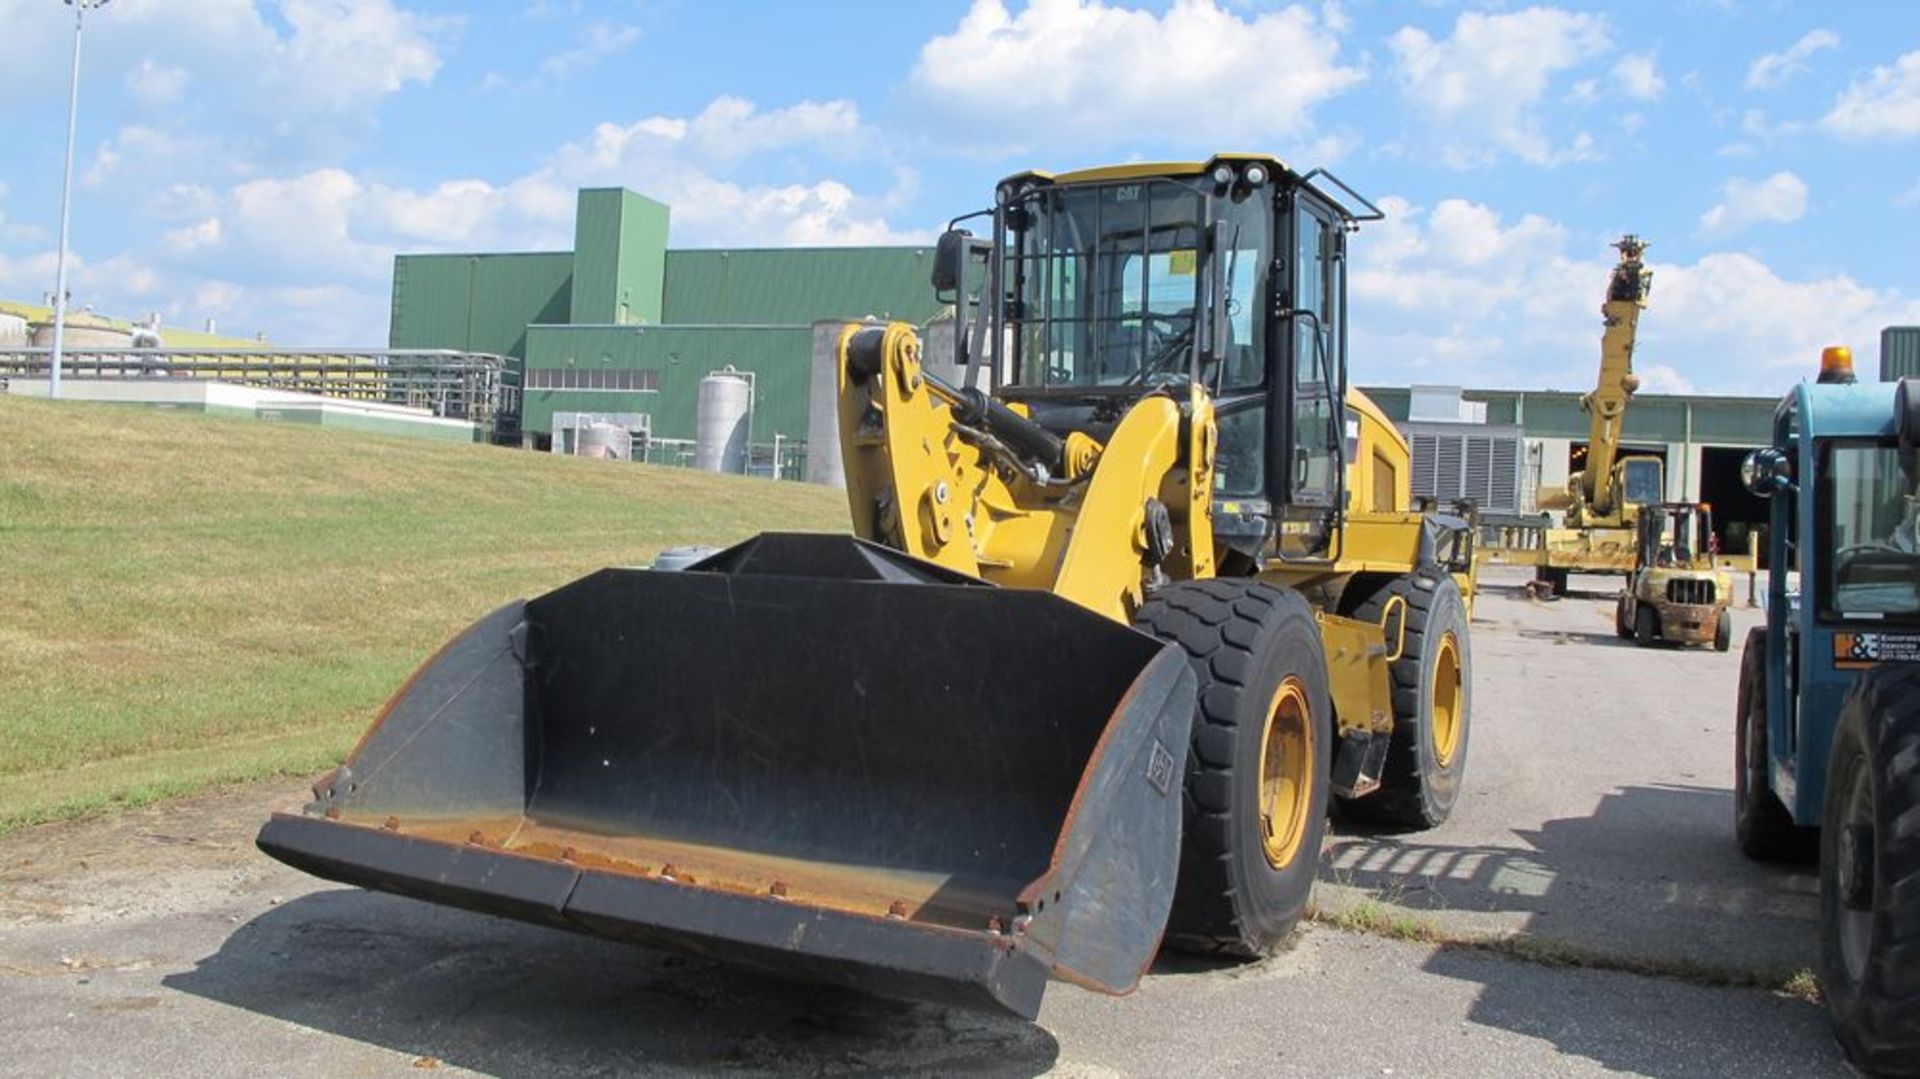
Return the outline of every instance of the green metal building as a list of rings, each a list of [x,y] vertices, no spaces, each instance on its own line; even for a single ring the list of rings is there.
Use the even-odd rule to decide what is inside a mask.
[[[925,323],[940,310],[930,288],[931,248],[668,249],[669,207],[626,189],[585,189],[578,194],[574,251],[562,252],[399,255],[394,263],[390,348],[450,348],[503,355],[517,361],[524,389],[522,427],[535,444],[552,435],[554,412],[647,413],[655,438],[692,439],[699,380],[728,366],[754,375],[757,389],[750,441],[806,438],[811,327],[815,320],[872,317]]]
[[[1920,326],[1897,326],[1883,328],[1881,339],[1881,360],[1880,381],[1894,381],[1901,378],[1920,378]]]

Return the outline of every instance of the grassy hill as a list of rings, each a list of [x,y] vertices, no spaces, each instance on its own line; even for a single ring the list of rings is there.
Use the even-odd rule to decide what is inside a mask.
[[[816,487],[312,428],[0,397],[0,829],[280,772],[315,773],[340,759],[380,705],[422,659],[470,621],[512,597],[537,594],[604,565],[642,563],[663,547],[696,542],[722,544],[765,530],[838,530],[846,527],[843,495]]]

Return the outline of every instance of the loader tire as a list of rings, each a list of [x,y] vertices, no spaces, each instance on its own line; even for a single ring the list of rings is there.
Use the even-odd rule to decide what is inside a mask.
[[[1413,829],[1433,828],[1447,819],[1458,797],[1468,751],[1471,686],[1471,659],[1467,610],[1456,583],[1444,569],[1430,567],[1388,579],[1368,594],[1342,603],[1343,614],[1359,620],[1380,621],[1390,600],[1398,596],[1407,602],[1400,657],[1390,665],[1393,728],[1380,788],[1368,795],[1338,803],[1346,816],[1366,823]]]
[[[1731,638],[1731,618],[1730,611],[1723,610],[1718,613],[1713,647],[1718,652],[1724,653],[1730,650]]]
[[[1621,639],[1630,640],[1635,636],[1627,616],[1627,597],[1623,593],[1617,600],[1614,617],[1616,636]]]
[[[1743,650],[1736,699],[1734,827],[1738,847],[1749,859],[1771,862],[1811,862],[1817,858],[1818,830],[1799,826],[1770,786],[1768,775],[1768,732],[1766,719],[1765,668],[1766,633],[1763,626],[1750,629]]]
[[[1857,1068],[1874,1075],[1920,1076],[1920,685],[1920,663],[1884,664],[1866,671],[1850,690],[1840,713],[1829,760],[1820,847],[1821,984],[1837,1040]]]
[[[1183,950],[1259,958],[1287,941],[1304,913],[1316,874],[1326,822],[1333,724],[1322,641],[1313,610],[1298,593],[1248,578],[1176,582],[1157,591],[1135,616],[1136,628],[1183,647],[1199,680],[1184,792],[1184,824],[1179,876],[1164,942]]]
[[[1658,616],[1650,605],[1643,604],[1637,609],[1634,636],[1635,643],[1642,648],[1652,647],[1659,639],[1658,630],[1659,625]]]

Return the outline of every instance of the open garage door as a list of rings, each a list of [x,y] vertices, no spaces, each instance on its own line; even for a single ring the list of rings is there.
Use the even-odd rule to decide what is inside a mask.
[[[1768,514],[1766,502],[1748,492],[1740,478],[1740,466],[1750,448],[1710,446],[1700,448],[1699,471],[1700,500],[1712,506],[1714,529],[1722,551],[1733,553],[1760,552],[1764,558],[1764,544],[1754,542],[1766,525]]]

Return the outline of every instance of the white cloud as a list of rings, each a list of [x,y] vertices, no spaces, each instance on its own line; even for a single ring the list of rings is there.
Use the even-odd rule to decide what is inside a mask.
[[[208,217],[192,225],[168,231],[162,238],[163,247],[177,255],[190,255],[219,244],[223,235],[223,225],[218,217]]]
[[[439,68],[438,44],[451,22],[397,9],[391,0],[280,0],[270,20],[255,0],[118,0],[87,20],[87,51],[90,70],[135,70],[155,56],[206,104],[289,124],[316,117],[354,115],[407,85],[428,82]],[[8,27],[8,62],[0,67],[0,107],[17,105],[41,96],[50,79],[64,84],[72,22],[56,16],[39,0],[0,0],[0,26]],[[140,93],[132,79],[128,90]]]
[[[1163,13],[1114,6],[1099,0],[1033,0],[1015,14],[1000,0],[975,0],[954,30],[927,41],[910,76],[911,89],[929,112],[1011,145],[997,148],[1012,151],[1036,147],[1097,146],[1171,134],[1200,143],[1253,142],[1311,134],[1313,109],[1365,78],[1361,68],[1341,63],[1337,28],[1346,18],[1336,5],[1322,20],[1302,6],[1242,15],[1208,0],[1177,0]]]
[[[164,109],[178,104],[184,95],[189,77],[186,70],[158,63],[150,57],[142,59],[139,65],[128,72],[125,80],[129,93],[139,105],[150,110]]]
[[[1702,229],[1711,233],[1733,232],[1755,223],[1790,223],[1802,217],[1806,210],[1808,187],[1799,177],[1789,171],[1780,171],[1760,181],[1736,178],[1730,180],[1722,187],[1722,200],[1703,214],[1700,220]]]
[[[626,50],[639,40],[641,33],[639,27],[596,21],[587,27],[578,46],[548,56],[539,66],[540,77],[550,82],[559,82]]]
[[[1743,388],[1750,392],[1778,392],[1784,379],[1810,375],[1825,344],[1852,343],[1863,358],[1875,348],[1883,326],[1920,322],[1920,300],[1861,284],[1843,273],[1804,281],[1787,280],[1754,256],[1742,253],[1713,253],[1690,265],[1660,268],[1654,303],[1660,335],[1686,342],[1686,348],[1666,350],[1670,355],[1693,355],[1718,369],[1698,379],[1716,389]]]
[[[1623,92],[1633,99],[1644,101],[1656,101],[1663,95],[1666,88],[1666,81],[1659,73],[1655,57],[1651,52],[1627,55],[1619,60],[1612,69],[1612,74]]]
[[[1782,52],[1765,54],[1755,59],[1749,68],[1745,84],[1750,89],[1761,89],[1780,85],[1808,69],[1807,60],[1815,53],[1838,46],[1841,40],[1835,32],[1824,29],[1815,29],[1808,32]]]
[[[162,221],[179,221],[204,217],[215,213],[219,205],[219,194],[202,184],[174,183],[150,195],[145,205],[148,212]]]
[[[285,0],[280,13],[293,30],[290,37],[277,42],[279,89],[297,101],[304,100],[319,111],[342,112],[352,110],[396,92],[408,84],[429,82],[439,67],[439,58],[430,37],[431,21],[393,7],[389,0]]]
[[[1668,364],[1641,364],[1634,369],[1640,380],[1640,391],[1651,394],[1676,395],[1689,395],[1697,392],[1694,382]]]
[[[1832,109],[1820,122],[1823,128],[1842,137],[1904,139],[1920,133],[1920,49],[1903,55],[1891,66],[1876,67],[1866,78],[1854,81],[1840,96]]]
[[[1805,124],[1797,121],[1771,121],[1764,110],[1756,109],[1748,109],[1741,115],[1740,128],[1743,133],[1757,138],[1770,145],[1783,137],[1797,133],[1804,129]]]
[[[606,123],[554,149],[537,168],[503,183],[468,177],[419,188],[381,183],[344,168],[325,167],[243,179],[219,191],[203,183],[174,183],[147,196],[146,213],[174,226],[159,234],[150,249],[163,268],[96,278],[86,294],[107,310],[153,295],[170,297],[161,308],[172,321],[196,324],[209,315],[240,334],[266,328],[282,343],[376,343],[384,338],[388,277],[395,252],[563,249],[571,244],[576,190],[588,186],[626,185],[672,205],[675,244],[875,244],[931,241],[931,232],[898,230],[888,220],[919,181],[913,170],[894,169],[893,190],[871,193],[828,175],[797,181],[772,177],[766,155],[787,150],[842,152],[862,141],[859,111],[848,101],[806,102],[764,111],[746,99],[722,96],[692,116],[652,116],[628,123]],[[124,166],[120,148],[142,146],[144,131],[108,143],[96,165],[108,174]],[[0,286],[39,263],[0,265]],[[49,285],[37,282],[20,294],[37,295]],[[751,154],[753,179],[738,175]]]
[[[521,197],[553,214],[571,215],[573,188],[621,183],[669,203],[673,208],[676,235],[702,243],[847,243],[913,242],[927,236],[895,232],[884,220],[885,197],[861,197],[840,181],[828,179],[805,183],[743,183],[726,176],[746,155],[802,146],[832,152],[846,149],[861,127],[857,110],[849,101],[805,102],[763,113],[744,99],[721,96],[692,118],[651,117],[626,125],[600,124],[588,139],[563,145],[542,169],[519,182]]]
[[[145,124],[128,124],[97,147],[93,158],[81,172],[81,184],[91,187],[105,184],[124,175],[132,182],[145,186],[155,177],[169,174],[175,170],[205,172],[210,158],[217,161],[218,144],[213,140],[194,135],[184,135],[163,127]]]
[[[1424,381],[1526,388],[1586,389],[1594,376],[1602,327],[1597,311],[1615,258],[1600,236],[1576,236],[1558,223],[1530,214],[1510,221],[1486,205],[1446,199],[1429,210],[1397,196],[1380,200],[1390,217],[1354,237],[1351,277],[1355,378],[1369,385]],[[1852,341],[1865,357],[1884,325],[1920,322],[1920,300],[1860,283],[1841,273],[1794,281],[1747,253],[1710,252],[1685,265],[1652,261],[1656,284],[1640,325],[1637,369],[1648,391],[1775,394],[1809,370],[1824,344]]]
[[[1508,14],[1461,13],[1450,37],[1438,41],[1419,28],[1403,27],[1389,41],[1405,101],[1430,121],[1430,134],[1443,160],[1457,168],[1486,164],[1506,152],[1530,163],[1546,165],[1591,156],[1591,139],[1555,149],[1537,108],[1554,76],[1604,54],[1611,46],[1605,18],[1536,6]]]

